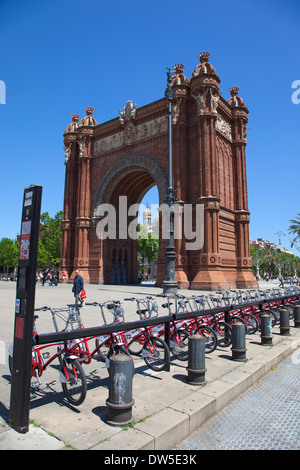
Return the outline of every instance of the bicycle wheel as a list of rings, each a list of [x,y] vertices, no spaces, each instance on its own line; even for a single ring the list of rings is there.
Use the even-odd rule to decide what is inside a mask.
[[[277,324],[277,318],[276,314],[272,311],[273,312],[268,312],[268,313],[271,317],[272,328],[273,327]]]
[[[143,357],[146,364],[149,368],[155,371],[160,371],[164,370],[169,363],[170,359],[170,354],[169,349],[167,345],[163,339],[157,338],[153,336],[149,336],[146,340],[144,344],[143,351]]]
[[[216,334],[212,328],[201,325],[197,327],[196,332],[205,339],[205,353],[209,353],[213,352],[216,348],[218,343],[218,339]]]
[[[230,325],[225,322],[220,321],[215,325],[214,325],[213,329],[217,336],[218,346],[223,347],[229,347],[232,341],[232,329]]]
[[[100,361],[105,363],[107,357],[109,352],[110,347],[109,345],[109,341],[107,341],[103,343],[94,356],[95,359],[99,359]],[[98,348],[101,343],[100,343],[99,339],[96,338],[95,341],[95,348]]]
[[[177,330],[172,334],[170,339],[171,343],[170,349],[175,358],[181,361],[186,361],[188,358],[188,340],[189,336],[190,336],[188,332],[183,330]]]
[[[128,341],[127,345],[129,353],[135,356],[139,356],[142,354],[143,346],[145,341],[145,337],[144,333],[142,334],[141,334],[137,337]]]
[[[243,319],[246,323],[246,333],[250,335],[253,334],[255,334],[258,330],[259,325],[257,320],[254,315],[253,315],[249,313],[244,313],[242,317]]]
[[[65,395],[68,401],[73,405],[78,406],[83,403],[85,399],[87,391],[87,386],[86,377],[82,366],[77,359],[69,359],[67,363],[65,359],[61,370],[62,388]]]
[[[246,322],[241,316],[237,315],[233,315],[231,316],[230,317],[230,324],[239,323],[237,322],[242,323],[245,325],[245,329],[246,327]]]

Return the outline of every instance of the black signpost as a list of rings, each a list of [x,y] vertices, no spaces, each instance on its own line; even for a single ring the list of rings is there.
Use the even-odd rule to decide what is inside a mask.
[[[20,244],[18,268],[18,276],[16,292],[15,317],[13,359],[10,402],[9,423],[15,430],[21,433],[27,433],[29,426],[30,392],[32,352],[33,322],[35,295],[36,271],[39,234],[42,187],[36,184],[24,189],[24,194],[20,238]]]

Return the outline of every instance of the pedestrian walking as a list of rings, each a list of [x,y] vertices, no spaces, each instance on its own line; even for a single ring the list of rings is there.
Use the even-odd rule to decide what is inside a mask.
[[[282,276],[278,276],[278,278],[280,282],[279,287],[284,287],[284,280]]]
[[[44,271],[43,270],[42,285],[43,287],[44,285],[47,281],[47,273]]]
[[[54,286],[58,285],[56,283],[56,278],[54,272],[51,272],[50,277],[50,281],[49,286]]]
[[[79,270],[75,270],[75,275],[73,283],[73,287],[72,292],[74,293],[75,301],[76,304],[82,303],[80,293],[81,295],[81,292],[84,288],[84,282],[82,277],[79,273]]]

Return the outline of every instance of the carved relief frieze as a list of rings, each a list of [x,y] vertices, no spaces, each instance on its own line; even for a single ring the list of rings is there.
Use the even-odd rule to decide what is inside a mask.
[[[127,123],[122,131],[94,142],[94,155],[101,155],[123,147],[127,145],[131,145],[139,142],[168,132],[168,126],[167,115],[142,124],[136,125],[131,121]]]

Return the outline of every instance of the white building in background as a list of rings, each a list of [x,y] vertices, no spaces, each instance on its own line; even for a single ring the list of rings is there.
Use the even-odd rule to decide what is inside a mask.
[[[146,208],[144,211],[142,215],[143,215],[143,224],[146,228],[147,233],[152,233],[157,235],[158,237],[159,233],[159,214],[157,213],[152,222],[152,213],[149,207],[149,206],[148,202]]]
[[[143,215],[143,224],[146,230],[147,234],[152,234],[159,235],[159,214],[157,213],[152,223],[152,213],[149,207],[149,205],[147,202],[146,208],[143,212],[142,217]],[[156,279],[157,261],[150,261],[150,262],[146,259],[143,260],[144,274],[144,280],[149,280],[151,281]]]

